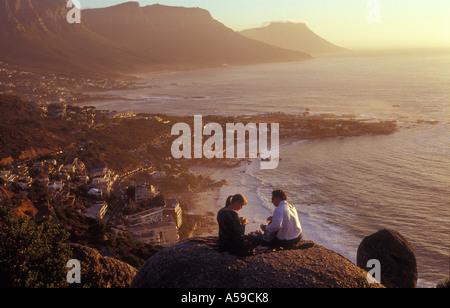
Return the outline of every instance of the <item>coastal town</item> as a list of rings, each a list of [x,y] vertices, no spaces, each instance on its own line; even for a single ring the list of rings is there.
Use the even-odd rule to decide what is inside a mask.
[[[251,158],[221,159],[217,158],[185,159],[175,159],[171,153],[171,147],[175,137],[171,135],[171,127],[179,121],[193,126],[193,118],[158,114],[138,114],[132,111],[99,110],[94,106],[79,104],[84,101],[98,99],[86,93],[111,89],[123,89],[143,86],[137,82],[107,81],[101,78],[87,80],[66,75],[37,74],[17,69],[5,63],[0,63],[0,102],[5,113],[1,115],[2,141],[0,160],[0,202],[7,203],[14,199],[22,218],[28,218],[38,222],[48,220],[50,216],[56,216],[70,235],[71,241],[90,245],[106,255],[120,258],[122,248],[117,243],[126,238],[129,243],[134,242],[149,245],[138,261],[128,254],[121,259],[132,260],[132,265],[137,267],[154,252],[153,248],[168,246],[196,234],[213,222],[215,216],[210,213],[195,213],[196,194],[226,185],[227,179],[216,181],[192,171],[194,166],[207,166],[233,168],[244,162],[248,162]],[[374,121],[358,119],[351,115],[312,114],[308,108],[301,114],[271,113],[237,117],[215,116],[204,116],[204,123],[214,122],[223,127],[228,123],[278,123],[280,138],[289,141],[312,139],[357,136],[372,134],[391,134],[397,130],[397,123],[393,121]],[[21,123],[21,131],[14,130],[15,123]],[[137,249],[128,247],[131,252]],[[260,156],[256,160],[264,161]]]
[[[53,158],[39,159],[32,163],[18,163],[0,172],[0,184],[13,191],[19,191],[29,198],[35,206],[36,210],[25,213],[37,221],[45,219],[52,207],[58,206],[71,208],[80,214],[93,219],[97,219],[113,225],[113,231],[117,233],[130,232],[138,237],[142,242],[157,245],[169,245],[179,241],[178,230],[182,223],[182,211],[176,198],[162,199],[147,210],[130,215],[122,215],[127,207],[134,207],[140,205],[157,197],[159,193],[153,185],[147,184],[137,184],[133,186],[135,193],[127,196],[121,183],[126,175],[120,175],[115,173],[107,167],[101,167],[87,170],[83,162],[76,158],[69,164],[60,163]],[[163,177],[165,173],[154,171],[149,175],[156,179]],[[49,156],[58,156],[59,152]],[[116,207],[111,208],[111,203]]]

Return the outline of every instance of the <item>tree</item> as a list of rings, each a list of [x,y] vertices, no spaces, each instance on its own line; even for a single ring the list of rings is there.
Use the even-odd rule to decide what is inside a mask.
[[[0,213],[0,287],[25,288],[34,288],[67,287],[66,275],[67,271],[66,266],[67,261],[71,258],[71,251],[69,246],[65,243],[68,238],[68,233],[57,224],[51,216],[48,221],[38,224],[30,219],[19,219],[7,207],[9,206],[3,204]]]

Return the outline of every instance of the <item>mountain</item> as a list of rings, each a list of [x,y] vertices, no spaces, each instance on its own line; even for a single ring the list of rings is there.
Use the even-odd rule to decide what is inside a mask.
[[[309,29],[306,24],[302,23],[286,22],[273,22],[266,27],[244,30],[239,33],[249,38],[250,38],[276,46],[287,49],[300,51],[312,54],[333,53],[346,51],[346,49],[335,45],[322,38]]]
[[[287,50],[247,38],[232,30],[212,18],[208,11],[198,8],[173,7],[158,5],[140,7],[138,2],[129,2],[106,8],[81,10],[81,24],[69,24],[65,18],[70,9],[66,7],[66,0],[0,0],[0,60],[28,67],[53,71],[102,73],[107,74],[128,74],[171,69],[187,69],[227,65],[240,65],[273,62],[296,61],[311,58],[308,54],[302,52]]]

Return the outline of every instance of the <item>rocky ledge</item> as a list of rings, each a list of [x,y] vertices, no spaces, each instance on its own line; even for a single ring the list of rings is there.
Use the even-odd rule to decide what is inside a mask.
[[[311,241],[301,241],[297,247],[287,250],[267,251],[243,258],[237,257],[226,252],[220,253],[216,248],[217,237],[189,239],[164,249],[149,259],[136,275],[130,286],[134,288],[347,288],[370,287],[384,287],[379,283],[368,284],[366,272],[341,255]]]

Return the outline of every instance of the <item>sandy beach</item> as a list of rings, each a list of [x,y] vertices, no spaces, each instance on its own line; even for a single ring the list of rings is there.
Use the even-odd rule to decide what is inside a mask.
[[[216,181],[227,179],[227,184],[221,187],[198,193],[198,200],[191,211],[194,214],[213,218],[212,232],[207,231],[208,228],[200,228],[193,234],[199,236],[218,235],[216,216],[217,212],[223,207],[228,196],[236,194],[242,194],[246,198],[248,203],[243,209],[238,212],[240,216],[247,218],[248,224],[246,227],[246,233],[258,230],[261,223],[265,223],[267,217],[271,215],[271,209],[269,203],[269,198],[262,200],[258,195],[258,190],[254,187],[260,187],[260,181],[247,173],[249,169],[259,168],[259,161],[255,160],[251,162],[244,162],[238,166],[234,167],[210,167],[196,166],[191,168],[192,171],[200,175],[207,176]]]

